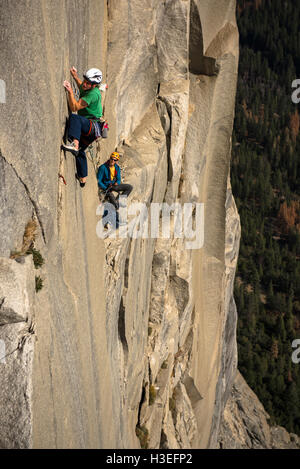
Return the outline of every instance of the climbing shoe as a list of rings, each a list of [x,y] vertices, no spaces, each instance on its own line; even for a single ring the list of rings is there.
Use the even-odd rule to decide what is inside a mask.
[[[76,156],[78,155],[79,151],[75,146],[75,143],[73,142],[68,142],[65,144],[63,143],[61,147],[62,149],[66,151],[70,151],[72,153]]]
[[[85,187],[85,183],[86,185],[85,181],[84,183],[80,181],[80,178],[76,172],[76,175],[75,176],[78,181],[79,181],[80,187],[83,187],[81,188]]]

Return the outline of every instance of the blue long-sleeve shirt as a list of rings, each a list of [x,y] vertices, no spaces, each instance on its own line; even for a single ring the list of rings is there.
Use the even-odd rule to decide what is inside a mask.
[[[98,184],[101,189],[106,190],[110,185],[115,183],[120,184],[121,184],[121,172],[120,167],[116,164],[114,165],[116,172],[115,178],[111,181],[111,177],[109,165],[108,160],[107,162],[103,164],[99,167],[97,176]]]

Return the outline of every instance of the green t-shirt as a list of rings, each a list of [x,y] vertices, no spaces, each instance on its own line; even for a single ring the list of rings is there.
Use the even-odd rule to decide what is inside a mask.
[[[78,115],[91,119],[95,119],[95,118],[99,119],[102,115],[102,111],[101,96],[100,90],[96,87],[92,89],[88,90],[83,90],[81,85],[79,89],[80,91],[80,99],[83,99],[88,105],[87,107],[78,111]]]

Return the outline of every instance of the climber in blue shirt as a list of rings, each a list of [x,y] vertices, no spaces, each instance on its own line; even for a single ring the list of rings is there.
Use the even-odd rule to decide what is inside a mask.
[[[119,208],[119,204],[112,192],[114,191],[119,193],[123,196],[128,197],[131,192],[133,188],[130,184],[121,184],[121,170],[119,166],[116,162],[119,161],[120,156],[118,152],[113,152],[108,160],[103,164],[99,167],[97,177],[98,182],[98,186],[104,191],[109,202],[118,210]]]

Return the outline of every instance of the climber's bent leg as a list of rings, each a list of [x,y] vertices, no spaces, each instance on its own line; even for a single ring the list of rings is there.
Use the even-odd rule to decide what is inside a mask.
[[[85,179],[87,177],[88,173],[87,160],[85,152],[81,147],[78,154],[76,157],[76,163],[77,173],[78,177],[82,179],[83,178]],[[81,180],[81,182],[85,182],[85,180]]]
[[[117,211],[119,209],[119,205],[113,193],[111,192],[113,191],[108,191],[106,195],[107,200],[114,206]]]
[[[124,184],[120,183],[122,184],[112,186],[112,190],[117,192],[121,192],[122,194],[120,195],[127,196],[127,198],[130,194],[133,188],[130,184]]]
[[[112,193],[112,191],[114,191],[122,194],[119,194],[126,197],[128,197],[129,196],[133,188],[130,184],[118,184],[120,185],[115,185],[111,187],[110,191],[107,193],[107,197],[110,202],[111,203],[115,206],[118,211],[119,208],[119,202]]]
[[[68,139],[80,141],[81,134],[88,134],[90,130],[90,126],[91,124],[90,120],[82,116],[80,116],[76,114],[71,114],[69,120]]]

